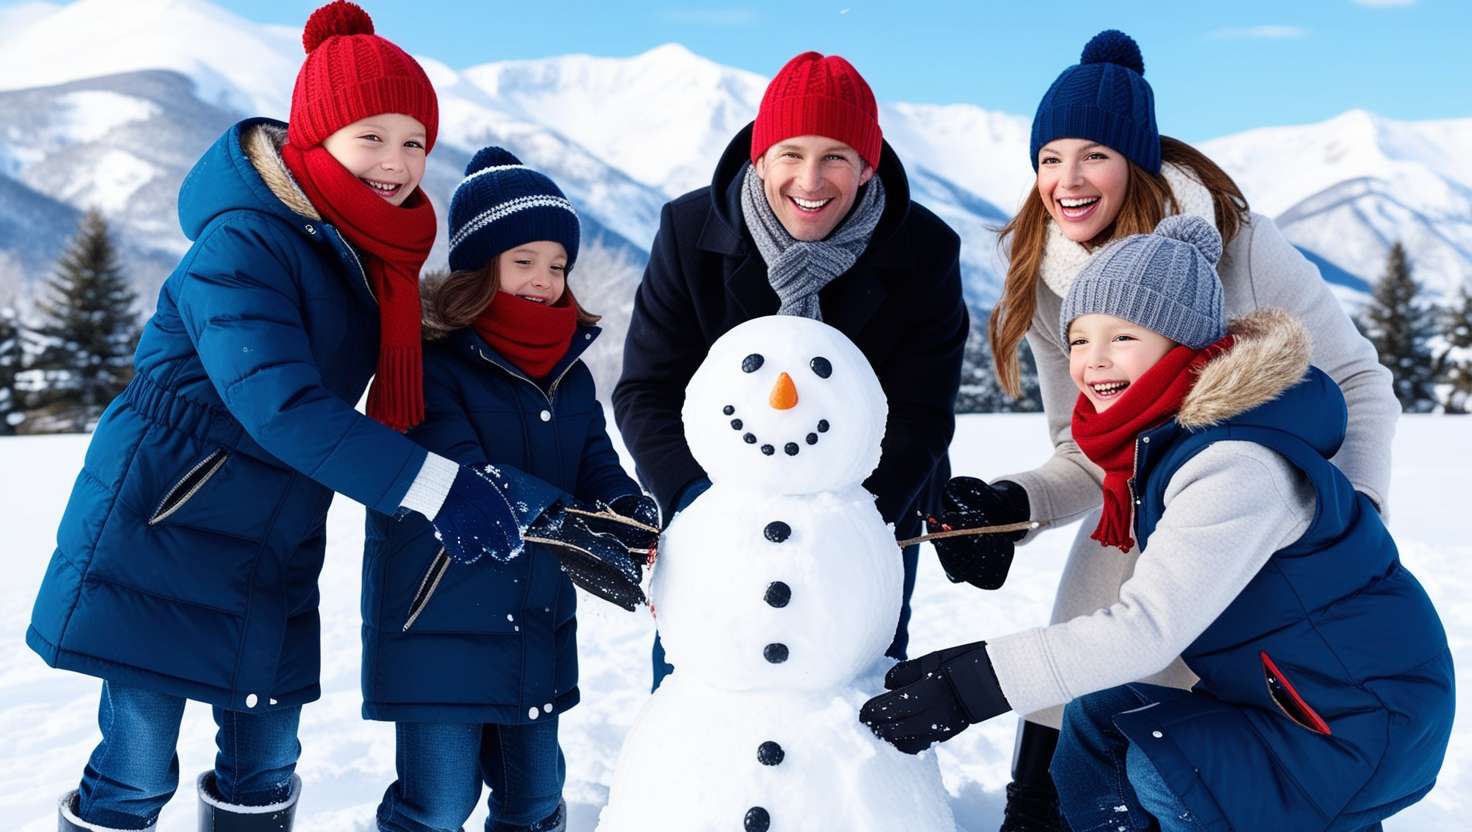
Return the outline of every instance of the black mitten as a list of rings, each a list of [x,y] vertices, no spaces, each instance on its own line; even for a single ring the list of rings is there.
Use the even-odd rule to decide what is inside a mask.
[[[577,586],[600,598],[630,611],[646,600],[640,587],[642,558],[631,556],[625,544],[617,537],[592,531],[580,515],[568,512],[562,504],[555,504],[544,512],[528,529],[524,536],[525,541],[548,545],[559,561],[562,569]]]
[[[650,496],[640,494],[631,494],[618,497],[605,504],[600,502],[593,508],[574,503],[571,509],[588,528],[596,533],[614,536],[643,562],[655,549],[659,536],[659,519],[657,502]],[[639,526],[621,522],[617,518],[606,516],[609,512],[636,522]]]
[[[941,515],[927,519],[927,531],[931,533],[1021,522],[1030,520],[1030,506],[1026,491],[1014,482],[1000,480],[990,485],[977,478],[962,476],[950,479],[943,490]],[[1003,585],[1011,565],[1016,542],[1026,535],[1024,531],[996,534],[979,534],[933,540],[932,544],[947,576],[952,582],[966,582],[983,589],[997,589]]]
[[[970,726],[1011,710],[1002,692],[985,649],[985,642],[975,642],[927,654],[917,659],[899,663],[886,674],[885,685],[890,691],[870,699],[860,710],[860,720],[877,735],[905,753],[919,753],[935,742],[946,741]]]

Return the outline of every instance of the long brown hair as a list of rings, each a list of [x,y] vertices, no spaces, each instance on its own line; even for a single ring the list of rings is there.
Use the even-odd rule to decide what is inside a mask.
[[[998,246],[1011,239],[1009,266],[1001,295],[987,323],[996,375],[1002,389],[1014,398],[1022,395],[1017,350],[1033,320],[1036,304],[1036,285],[1040,275],[1050,216],[1035,186],[1016,215],[999,231]],[[1215,222],[1226,244],[1234,238],[1248,218],[1248,205],[1243,193],[1227,173],[1205,155],[1183,141],[1161,135],[1162,161],[1187,169],[1209,190],[1214,204]],[[1115,220],[1086,245],[1093,249],[1119,237],[1151,232],[1168,211],[1175,214],[1180,209],[1163,175],[1151,173],[1131,162],[1121,209]]]
[[[499,279],[496,262],[493,260],[481,269],[472,271],[459,271],[426,275],[421,283],[423,337],[427,340],[438,340],[455,331],[471,325],[491,303],[499,289]],[[601,317],[583,309],[569,286],[565,284],[563,297],[558,303],[570,303],[577,310],[577,324],[586,326],[597,324]]]

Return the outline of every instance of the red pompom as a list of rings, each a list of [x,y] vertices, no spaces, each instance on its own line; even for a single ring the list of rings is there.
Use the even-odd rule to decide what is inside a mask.
[[[366,35],[375,34],[372,20],[368,13],[359,6],[346,0],[335,0],[317,9],[310,17],[304,29],[302,41],[306,52],[310,55],[322,42],[334,36],[361,34]]]

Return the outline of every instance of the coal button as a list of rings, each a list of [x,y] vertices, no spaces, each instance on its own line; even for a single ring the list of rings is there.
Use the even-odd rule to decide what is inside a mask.
[[[758,760],[762,765],[769,766],[775,766],[781,764],[785,757],[785,753],[780,744],[773,741],[767,741],[760,744],[757,755]]]
[[[766,809],[758,806],[749,809],[744,818],[744,832],[769,832],[771,821],[770,815]]]
[[[765,602],[769,605],[775,608],[781,608],[786,606],[790,602],[791,596],[791,589],[786,583],[779,581],[772,583],[767,587],[764,598]]]
[[[772,643],[765,646],[763,652],[764,657],[769,663],[778,664],[785,662],[789,656],[789,649],[785,644],[779,643]]]
[[[764,531],[764,535],[767,540],[776,543],[781,543],[788,539],[792,532],[791,527],[783,521],[773,521],[765,526]]]

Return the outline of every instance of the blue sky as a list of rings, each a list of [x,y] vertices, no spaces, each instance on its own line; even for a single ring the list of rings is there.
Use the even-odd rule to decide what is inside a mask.
[[[769,2],[640,2],[564,0],[473,0],[362,0],[382,32],[406,47],[459,67],[496,60],[574,53],[625,57],[672,40],[716,61],[769,75],[794,53],[807,49],[844,54],[864,73],[881,99],[937,103],[963,102],[1030,117],[1041,94],[1062,68],[1076,61],[1084,42],[1099,29],[1119,27],[1141,43],[1162,131],[1194,142],[1251,127],[1318,121],[1357,106],[1396,119],[1472,116],[1472,1],[1455,0],[1237,0],[1228,3],[1041,0],[1031,2],[850,0]],[[318,3],[304,0],[214,0],[248,19],[299,26]]]

